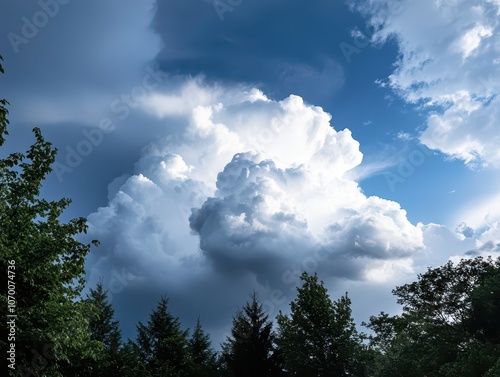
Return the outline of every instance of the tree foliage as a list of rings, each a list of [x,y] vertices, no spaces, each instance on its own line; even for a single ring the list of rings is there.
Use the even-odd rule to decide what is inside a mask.
[[[108,301],[107,292],[104,288],[102,281],[99,281],[95,289],[91,288],[89,294],[87,295],[86,302],[93,308],[89,322],[91,335],[92,339],[99,341],[104,344],[106,351],[113,351],[119,348],[121,341],[121,334],[118,321],[114,320],[114,310]]]
[[[169,376],[175,377],[186,376],[189,368],[188,339],[187,341],[188,332],[181,330],[179,318],[173,316],[168,310],[168,297],[162,296],[155,310],[153,310],[146,325],[139,322],[137,329],[138,333],[136,343],[139,348],[141,362],[144,364],[152,377]]]
[[[479,257],[472,259],[463,259],[457,264],[450,262],[419,275],[417,281],[396,288],[393,292],[398,298],[398,303],[403,304],[403,315],[392,317],[382,314],[377,317],[371,317],[368,327],[375,332],[371,337],[372,346],[380,350],[375,376],[399,376],[403,369],[408,376],[459,376],[475,377],[483,376],[495,370],[500,353],[500,343],[498,319],[500,302],[500,258],[496,260]]]
[[[342,296],[338,301],[332,302],[323,283],[319,281],[316,274],[311,276],[304,272],[301,277],[303,285],[297,288],[298,292],[297,298],[290,303],[291,312],[290,316],[280,313],[277,318],[279,329],[278,344],[283,352],[286,368],[291,375],[304,376],[348,376],[353,374],[357,368],[355,357],[359,352],[361,345],[351,315],[351,302],[347,295]]]
[[[211,345],[210,337],[203,329],[199,318],[198,318],[191,337],[188,342],[188,348],[190,360],[190,376],[195,377],[213,377],[217,376],[218,365],[217,360],[217,355]]]
[[[254,291],[251,297],[251,301],[247,302],[242,311],[238,311],[234,317],[231,332],[231,336],[229,336],[222,346],[223,352],[223,359],[227,367],[229,376],[241,377],[260,376],[264,377],[281,375],[280,356],[275,346],[275,336],[272,326],[272,322],[268,319],[268,315],[264,312],[262,303],[258,302],[258,294]]]
[[[123,343],[118,321],[114,320],[114,310],[112,306],[108,301],[108,294],[100,280],[95,289],[91,289],[85,301],[89,308],[89,327],[91,339],[99,342],[103,345],[103,349],[98,360],[89,360],[88,364],[92,371],[91,374],[96,377],[131,377],[145,374],[145,368],[139,360],[139,350],[132,342]]]
[[[49,202],[39,195],[44,180],[50,172],[56,153],[49,142],[45,141],[40,129],[34,128],[35,142],[26,153],[13,153],[0,160],[0,263],[6,272],[8,263],[15,264],[15,275],[12,280],[15,284],[16,314],[16,326],[17,330],[15,342],[18,369],[34,375],[61,375],[85,370],[84,360],[99,358],[100,343],[91,340],[88,329],[87,310],[80,297],[84,282],[84,264],[91,245],[78,242],[74,237],[87,231],[86,218],[79,218],[63,223],[58,219],[71,202],[68,198]],[[0,100],[0,147],[5,141],[8,122],[7,100]],[[0,299],[0,313],[2,318],[7,318],[7,296],[3,290]],[[3,324],[0,344],[4,350],[7,345],[6,328]],[[2,274],[1,281],[2,286],[7,286],[7,274]]]

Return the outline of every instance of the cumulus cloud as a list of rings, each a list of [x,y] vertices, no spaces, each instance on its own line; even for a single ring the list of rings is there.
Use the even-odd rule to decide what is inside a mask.
[[[208,260],[240,263],[242,269],[247,262],[274,258],[285,263],[304,257],[319,243],[332,250],[340,258],[397,259],[411,254],[423,246],[421,232],[406,219],[406,213],[397,203],[364,195],[356,182],[348,178],[347,173],[361,163],[362,155],[349,130],[336,131],[330,124],[331,117],[320,108],[306,104],[300,97],[293,95],[281,101],[272,101],[256,90],[242,90],[236,95],[234,88],[227,91],[202,86],[198,79],[186,83],[175,99],[173,94],[155,94],[144,105],[144,109],[160,117],[187,117],[185,128],[149,148],[144,156],[136,165],[136,174],[127,181],[112,198],[109,205],[88,218],[98,228],[115,227],[109,216],[120,218],[120,227],[131,214],[135,231],[126,235],[133,237],[135,232],[155,235],[152,247],[161,255],[179,253],[183,256],[196,254],[196,249],[190,241],[190,251],[175,240],[182,235],[187,236],[189,228],[177,229],[180,223],[186,225],[188,209],[193,209],[189,219],[190,227],[199,237],[200,246]],[[249,263],[253,274],[261,274],[263,264]],[[145,222],[146,216],[151,228],[143,229],[136,224]],[[184,212],[172,211],[171,206],[183,206]],[[173,100],[186,106],[172,107],[169,103]],[[178,221],[171,218],[184,217]],[[265,280],[271,276],[260,276]]]
[[[292,95],[280,101],[269,100],[261,91],[244,86],[227,87],[208,84],[196,77],[177,87],[154,92],[142,103],[142,110],[164,124],[164,136],[144,149],[132,175],[117,178],[108,187],[108,204],[89,216],[89,236],[101,240],[101,247],[88,258],[89,282],[91,286],[102,276],[125,327],[132,329],[138,318],[144,318],[160,295],[166,293],[171,297],[172,307],[191,326],[198,313],[219,341],[245,292],[258,289],[272,317],[292,299],[302,271],[317,272],[333,291],[348,290],[359,296],[371,288],[379,295],[396,285],[411,281],[415,273],[443,263],[452,255],[463,256],[470,250],[492,250],[498,246],[498,233],[475,229],[468,239],[440,224],[412,224],[398,203],[363,193],[352,172],[360,165],[363,157],[349,129],[336,130],[331,123],[331,116],[321,108],[305,103],[301,97]],[[357,303],[356,312],[364,319],[371,313]],[[462,234],[472,231],[462,226]]]
[[[500,31],[500,5],[498,1],[482,0],[436,1],[430,0],[420,1],[404,0],[396,2],[389,0],[380,1],[368,0],[359,8],[368,15],[370,24],[375,30],[372,39],[374,43],[382,43],[390,39],[396,40],[399,47],[399,54],[394,72],[383,82],[409,102],[435,109],[428,117],[427,126],[420,136],[420,141],[431,149],[438,150],[454,158],[461,159],[471,167],[490,165],[500,167],[500,140],[497,132],[500,119],[500,80],[500,44],[497,37]]]
[[[482,233],[480,237],[476,241],[476,249],[468,252],[468,254],[473,255],[481,255],[486,256],[494,254],[500,255],[500,221],[497,221],[490,226],[489,229]]]
[[[302,271],[318,272],[327,280],[343,279],[382,283],[412,271],[412,257],[424,248],[421,228],[411,224],[399,204],[373,196],[367,197],[349,174],[362,160],[359,144],[348,129],[336,130],[331,124],[331,116],[321,108],[307,104],[300,97],[292,95],[280,101],[269,100],[260,90],[239,86],[225,88],[206,84],[194,78],[175,90],[153,93],[143,104],[141,109],[165,123],[165,136],[146,148],[132,175],[118,178],[109,185],[109,203],[89,216],[89,235],[101,241],[101,247],[88,258],[90,285],[103,276],[108,287],[116,286],[116,275],[121,276],[121,288],[130,290],[152,285],[159,295],[164,287],[170,287],[167,294],[182,304],[184,313],[212,295],[217,304],[205,313],[212,327],[217,326],[217,313],[225,307],[228,314],[234,311],[233,302],[224,297],[241,297],[241,293],[256,288],[265,293],[277,289],[291,293]]]
[[[467,220],[467,224],[473,229],[483,229],[491,227],[495,222],[500,221],[500,194],[494,191],[497,186],[498,188],[498,179],[496,179],[490,175],[487,180],[493,193],[486,193],[481,197],[477,198],[473,198],[461,208],[454,217],[462,221]]]

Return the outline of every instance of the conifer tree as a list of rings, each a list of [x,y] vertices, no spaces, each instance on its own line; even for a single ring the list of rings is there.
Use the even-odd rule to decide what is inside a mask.
[[[140,359],[147,369],[152,377],[161,377],[165,376],[174,377],[188,376],[189,360],[187,336],[189,332],[180,330],[180,320],[168,312],[168,297],[162,296],[155,310],[153,310],[146,325],[139,322],[137,329],[138,333],[136,341],[139,348],[140,355]]]
[[[95,289],[91,289],[85,301],[89,306],[89,326],[91,338],[103,344],[103,350],[100,359],[96,362],[88,361],[92,368],[92,376],[115,377],[131,377],[139,375],[144,375],[144,367],[139,360],[139,353],[137,347],[130,343],[123,344],[118,321],[114,320],[114,310],[112,306],[108,301],[108,293],[104,288],[102,281],[99,281]]]
[[[198,318],[192,335],[188,343],[189,354],[190,358],[191,370],[190,376],[195,377],[215,377],[217,372],[217,360],[216,353],[211,346],[210,336],[203,330],[199,317]]]
[[[106,351],[116,351],[120,345],[121,341],[121,334],[118,321],[114,320],[114,310],[112,306],[108,301],[107,291],[104,289],[102,281],[97,282],[96,289],[91,289],[87,297],[86,302],[92,306],[92,313],[89,322],[92,339],[99,341],[104,344]]]
[[[264,377],[280,375],[281,371],[279,354],[275,347],[275,334],[272,328],[272,323],[263,309],[263,305],[258,300],[257,292],[254,292],[251,297],[251,301],[246,303],[242,311],[238,311],[233,319],[233,324],[230,337],[222,344],[223,354],[223,359],[227,367],[229,376],[240,377],[260,376]]]

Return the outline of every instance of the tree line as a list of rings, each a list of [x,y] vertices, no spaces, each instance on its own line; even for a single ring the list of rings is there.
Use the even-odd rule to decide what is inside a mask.
[[[401,306],[401,315],[377,314],[363,324],[367,332],[359,332],[354,324],[348,293],[333,301],[319,276],[304,272],[288,314],[281,311],[273,321],[265,311],[256,291],[233,316],[231,333],[216,352],[199,317],[191,331],[182,328],[180,320],[170,312],[168,296],[161,297],[146,323],[137,323],[137,338],[124,340],[102,281],[83,296],[85,259],[95,241],[84,245],[74,238],[88,229],[85,217],[61,223],[60,216],[72,201],[68,199],[49,201],[39,196],[43,181],[50,172],[57,151],[44,139],[40,130],[34,128],[35,143],[24,153],[16,152],[0,159],[0,262],[2,266],[0,305],[1,324],[2,375],[23,376],[53,376],[236,377],[313,376],[414,377],[435,376],[500,377],[500,259],[476,257],[455,263],[450,262],[419,275],[415,282],[396,287],[393,292]],[[8,102],[0,98],[0,148],[8,135]],[[7,318],[14,318],[15,329],[7,323]],[[8,357],[13,347],[14,363]]]

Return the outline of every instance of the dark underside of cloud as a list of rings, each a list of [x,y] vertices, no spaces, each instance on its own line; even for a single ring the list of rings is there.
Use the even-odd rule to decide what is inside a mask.
[[[291,93],[297,94],[312,102],[333,95],[343,84],[345,59],[339,46],[342,41],[351,40],[349,33],[352,26],[360,23],[357,15],[346,12],[346,5],[342,2],[331,2],[315,1],[306,3],[295,1],[291,2],[282,0],[270,2],[264,0],[216,2],[197,0],[159,0],[153,24],[154,30],[161,36],[163,48],[156,58],[166,71],[184,74],[203,74],[211,80],[247,82],[258,85],[272,98],[283,97]],[[220,3],[225,3],[228,7],[221,7]]]

